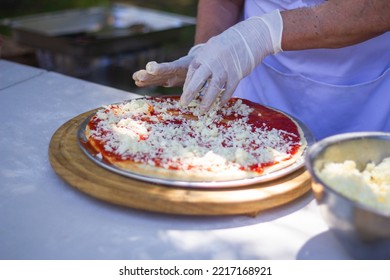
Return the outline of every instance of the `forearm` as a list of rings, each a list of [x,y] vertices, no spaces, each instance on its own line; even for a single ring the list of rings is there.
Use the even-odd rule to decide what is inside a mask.
[[[197,44],[205,42],[212,37],[222,32],[239,21],[244,1],[245,0],[199,0],[198,7],[197,26],[195,38],[195,43]]]
[[[282,12],[283,23],[282,50],[297,50],[317,48],[338,48],[356,44],[381,34],[390,30],[390,0],[329,0],[318,6],[287,11]]]

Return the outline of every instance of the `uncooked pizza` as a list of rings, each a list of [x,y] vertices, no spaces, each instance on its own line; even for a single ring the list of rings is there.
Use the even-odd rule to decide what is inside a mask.
[[[163,179],[186,181],[225,181],[257,177],[287,167],[300,158],[307,144],[302,129],[292,118],[281,112],[244,99],[232,98],[223,106],[216,106],[206,114],[201,114],[199,110],[199,99],[194,100],[187,106],[180,106],[179,96],[168,97],[146,97],[109,105],[99,109],[89,120],[85,129],[85,135],[98,156],[113,166],[131,173]]]

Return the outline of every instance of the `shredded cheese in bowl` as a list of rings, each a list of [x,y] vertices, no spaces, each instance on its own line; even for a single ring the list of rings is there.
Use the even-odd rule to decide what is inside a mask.
[[[321,170],[317,170],[318,176],[328,185],[345,196],[353,200],[382,211],[390,213],[390,157],[384,159],[378,164],[368,163],[363,171],[360,171],[357,167],[355,162],[350,159],[340,163],[332,162],[327,162]]]

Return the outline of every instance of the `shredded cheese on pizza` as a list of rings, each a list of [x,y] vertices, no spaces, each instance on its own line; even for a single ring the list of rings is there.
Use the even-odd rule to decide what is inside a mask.
[[[172,98],[142,98],[107,106],[97,112],[93,119],[96,123],[96,127],[90,127],[90,136],[104,144],[104,151],[111,153],[121,160],[129,160],[138,163],[175,170],[205,170],[209,172],[220,172],[244,170],[254,170],[261,173],[261,167],[291,158],[292,151],[298,144],[299,134],[269,127],[264,123],[250,124],[249,117],[254,110],[239,99],[227,106],[223,106],[218,110],[213,110],[204,116],[199,113],[198,100],[193,101],[188,107],[184,108],[180,106],[178,99]]]

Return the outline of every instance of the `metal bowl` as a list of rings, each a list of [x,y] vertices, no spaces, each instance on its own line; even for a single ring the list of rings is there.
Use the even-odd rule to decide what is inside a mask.
[[[343,162],[346,160],[352,160],[356,162],[358,169],[363,170],[367,163],[372,162],[377,164],[387,157],[390,157],[390,133],[374,132],[361,132],[357,133],[349,133],[333,136],[322,140],[311,146],[305,158],[305,164],[312,177],[312,188],[317,202],[320,208],[321,214],[340,243],[352,257],[359,259],[390,259],[390,213],[379,210],[363,203],[352,200],[336,191],[330,186],[325,183],[318,175],[318,170],[321,170],[325,162]]]

